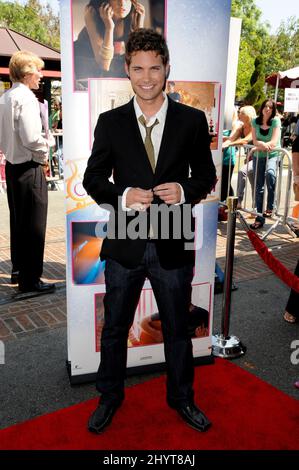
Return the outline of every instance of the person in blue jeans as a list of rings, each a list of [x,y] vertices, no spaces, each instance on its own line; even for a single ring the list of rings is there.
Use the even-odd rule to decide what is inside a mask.
[[[270,100],[265,100],[262,104],[258,117],[252,120],[252,133],[253,143],[256,148],[253,157],[253,169],[256,176],[256,188],[255,195],[257,212],[261,214],[257,216],[254,223],[249,226],[255,230],[261,228],[265,222],[265,217],[271,217],[273,209],[276,178],[277,159],[279,152],[275,149],[280,146],[281,130],[281,121],[276,115],[276,105],[274,101]],[[266,210],[262,215],[263,207],[264,190],[265,180],[268,192]]]

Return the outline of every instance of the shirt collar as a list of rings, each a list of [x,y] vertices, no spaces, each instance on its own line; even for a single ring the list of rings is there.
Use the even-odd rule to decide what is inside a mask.
[[[159,122],[160,123],[164,123],[166,118],[166,115],[168,107],[168,100],[167,96],[165,92],[163,92],[164,101],[161,107],[156,114],[157,115],[152,116],[149,122],[148,123],[149,127],[157,118]],[[138,103],[135,94],[133,104],[134,102],[134,108],[137,119],[142,115],[143,115],[143,113]]]
[[[24,83],[20,82],[14,82],[12,86],[12,88],[20,88],[24,90],[24,92],[27,92],[34,95],[35,96],[32,90],[27,86]]]

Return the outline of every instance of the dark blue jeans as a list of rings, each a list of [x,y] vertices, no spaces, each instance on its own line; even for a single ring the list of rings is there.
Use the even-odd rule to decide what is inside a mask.
[[[267,201],[266,210],[273,210],[274,196],[275,192],[276,176],[276,167],[277,157],[269,158],[268,163],[266,158],[261,158],[254,156],[253,159],[253,166],[254,176],[257,171],[256,182],[256,190],[255,195],[257,212],[262,213],[263,209],[264,187],[265,180],[267,187]],[[265,223],[265,218],[261,216],[257,216],[256,220],[262,223]],[[267,169],[266,166],[266,161],[267,162]]]
[[[145,279],[149,279],[156,299],[161,320],[164,343],[164,348],[167,370],[167,401],[172,405],[185,401],[193,400],[193,381],[194,371],[193,364],[192,343],[188,333],[188,314],[191,297],[191,283],[193,276],[193,266],[189,265],[181,268],[168,270],[162,268],[159,262],[154,242],[148,242],[142,262],[137,268],[128,269],[111,259],[106,260],[105,276],[106,282],[106,293],[104,298],[105,318],[101,341],[101,360],[97,375],[96,384],[97,389],[102,395],[102,402],[121,402],[124,397],[124,382],[126,374],[127,350],[128,333],[133,321],[140,295]]]

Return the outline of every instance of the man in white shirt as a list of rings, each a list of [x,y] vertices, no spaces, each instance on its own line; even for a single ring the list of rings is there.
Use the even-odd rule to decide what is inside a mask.
[[[42,275],[48,199],[47,186],[44,173],[44,168],[47,163],[49,146],[47,141],[42,135],[42,128],[40,116],[40,111],[37,99],[31,89],[38,89],[42,75],[41,70],[44,65],[43,61],[33,53],[25,51],[19,51],[12,55],[9,65],[10,77],[14,86],[0,97],[0,147],[6,158],[6,171],[7,193],[10,215],[11,245],[12,275],[12,282],[18,281],[20,292],[51,292],[56,288],[54,284],[45,283],[40,279]]]

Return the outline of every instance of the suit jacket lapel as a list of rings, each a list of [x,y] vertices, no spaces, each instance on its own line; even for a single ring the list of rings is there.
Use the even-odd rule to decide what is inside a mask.
[[[172,145],[175,145],[175,132],[178,132],[179,128],[179,110],[175,109],[176,104],[171,98],[167,97],[168,101],[168,106],[164,128],[163,134],[162,138],[159,152],[155,172],[155,179],[158,179],[161,174],[167,167],[170,161],[172,152],[171,149]]]

